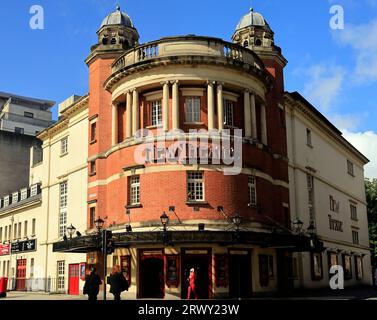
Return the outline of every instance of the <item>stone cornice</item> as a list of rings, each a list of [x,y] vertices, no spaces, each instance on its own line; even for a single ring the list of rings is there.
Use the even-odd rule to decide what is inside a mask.
[[[290,93],[285,93],[284,98],[285,105],[287,105],[292,109],[300,112],[303,116],[311,121],[320,127],[323,131],[325,133],[339,144],[346,149],[362,162],[365,164],[369,163],[369,160],[362,154],[353,146],[342,136],[340,131],[335,128],[336,127],[332,128],[322,120],[313,111],[309,106],[293,98]]]
[[[43,141],[47,139],[52,137],[57,134],[68,128],[69,122],[71,118],[84,110],[88,108],[89,102],[89,95],[86,95],[79,100],[63,112],[61,120],[60,120],[52,126],[42,131],[37,137]]]

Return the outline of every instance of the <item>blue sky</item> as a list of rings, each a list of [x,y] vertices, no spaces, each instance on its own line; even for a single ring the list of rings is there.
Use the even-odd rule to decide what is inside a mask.
[[[85,60],[92,44],[97,43],[96,33],[104,17],[119,4],[132,18],[141,36],[142,43],[170,35],[196,34],[214,36],[229,40],[240,18],[247,13],[251,4],[249,0],[220,1],[216,0],[176,0],[146,1],[124,0],[3,0],[0,15],[0,49],[0,91],[6,91],[28,96],[50,99],[59,102],[73,94],[83,94],[87,93],[88,75]],[[300,92],[341,129],[346,137],[374,162],[367,167],[367,176],[377,177],[377,130],[377,14],[377,0],[253,0],[254,10],[263,14],[275,33],[275,42],[283,49],[283,53],[289,62],[285,72],[286,90]],[[345,30],[332,30],[328,24],[331,18],[330,9],[332,5],[342,5],[345,15]],[[29,26],[31,15],[29,11],[32,5],[40,5],[44,8],[45,30],[32,30]]]

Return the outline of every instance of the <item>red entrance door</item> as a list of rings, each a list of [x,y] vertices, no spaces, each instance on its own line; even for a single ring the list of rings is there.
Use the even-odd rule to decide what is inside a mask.
[[[69,294],[72,295],[79,295],[79,264],[73,264],[69,265]]]
[[[26,291],[26,259],[19,259],[21,260],[17,260],[17,264],[16,281],[16,290],[19,291]]]

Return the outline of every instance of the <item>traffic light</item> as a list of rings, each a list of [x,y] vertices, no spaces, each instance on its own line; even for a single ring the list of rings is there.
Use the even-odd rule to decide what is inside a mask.
[[[115,243],[112,236],[112,232],[110,231],[106,231],[106,253],[108,254],[112,254],[115,250]]]

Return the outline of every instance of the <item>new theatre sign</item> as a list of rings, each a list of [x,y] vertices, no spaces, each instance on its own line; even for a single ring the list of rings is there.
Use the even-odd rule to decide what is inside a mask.
[[[12,243],[11,248],[12,253],[24,252],[35,251],[36,249],[36,239],[31,240],[23,241]]]

